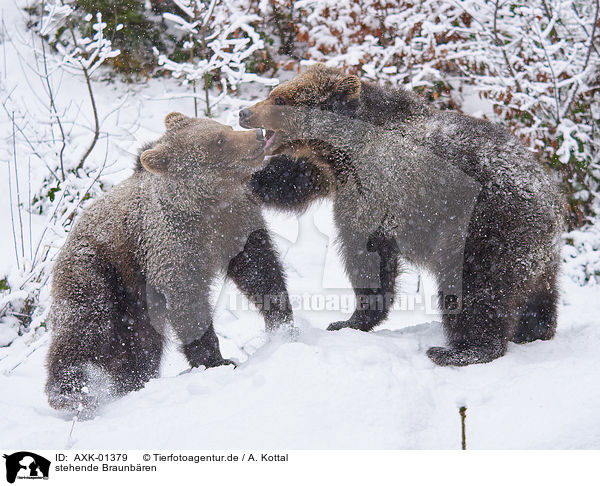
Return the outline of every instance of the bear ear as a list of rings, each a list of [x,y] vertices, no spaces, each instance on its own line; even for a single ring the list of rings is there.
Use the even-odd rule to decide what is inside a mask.
[[[361,84],[360,80],[357,76],[353,75],[348,75],[339,80],[334,84],[333,91],[334,94],[341,96],[347,101],[359,98],[361,88]]]
[[[182,126],[190,122],[192,119],[179,112],[172,112],[165,116],[164,122],[167,130],[169,130],[178,126]]]
[[[159,174],[160,175],[166,173],[169,164],[168,157],[168,150],[165,144],[161,143],[150,149],[146,150],[141,154],[140,159],[142,166],[151,173]]]

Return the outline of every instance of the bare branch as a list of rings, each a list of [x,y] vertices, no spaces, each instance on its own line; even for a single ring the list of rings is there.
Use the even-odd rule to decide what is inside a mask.
[[[18,132],[22,135],[24,139],[31,149],[33,154],[37,157],[43,162],[44,162],[45,166],[55,179],[60,182],[61,180],[52,169],[48,165],[43,158],[36,149],[31,141],[24,131],[16,122],[13,117],[14,125]],[[10,118],[11,116],[10,111],[9,111],[5,101],[0,104],[2,104],[4,110]]]
[[[517,78],[513,68],[509,60],[504,44],[501,40],[498,34],[497,27],[497,22],[498,12],[500,4],[500,0],[496,0],[495,5],[493,19],[493,34],[495,41],[496,45],[501,48],[501,49],[505,63],[510,74],[515,83],[516,88],[520,92],[522,91],[521,86]]]
[[[11,179],[10,160],[8,163],[8,176],[9,196],[9,200],[11,219],[11,224],[13,237],[13,241],[17,266],[20,267],[17,246],[15,223],[13,208],[12,191]],[[16,152],[15,129],[14,116],[13,114],[12,121],[12,128],[13,152]]]
[[[95,125],[94,132],[94,136],[92,141],[90,145],[85,153],[82,158],[76,169],[78,170],[82,168],[87,158],[94,148],[98,139],[99,135],[99,122],[97,110],[94,96],[92,88],[89,74],[82,62],[81,64],[82,70],[85,78],[89,96],[93,112]]]
[[[99,136],[99,120],[94,96],[92,88],[90,75],[88,70],[81,59],[79,59],[79,64],[85,79],[92,108],[94,117],[94,136],[90,145],[77,166],[76,170],[83,168],[86,160],[94,148]],[[77,45],[77,41],[71,21],[68,25],[74,44]]]
[[[574,2],[571,6],[577,17],[577,21],[579,25],[582,29],[586,36],[592,39],[591,47],[600,57],[600,53],[596,47],[593,43],[593,36],[592,34],[591,38],[586,27],[580,20],[580,15]],[[598,21],[598,10],[596,10],[596,14],[593,26],[593,30],[595,30],[596,25]],[[596,2],[596,5],[598,9],[598,2]]]
[[[12,114],[13,126],[13,157],[15,173],[15,184],[17,200],[17,207],[19,222],[20,233],[21,247],[21,253],[24,264],[25,257],[24,244],[23,227],[21,205],[18,170],[17,158],[16,145],[16,140],[14,124],[14,113]]]
[[[30,260],[33,264],[32,245],[33,247],[32,240],[32,221],[31,202],[32,198],[31,197],[31,159],[32,158],[28,157],[28,210],[29,242],[29,246]]]
[[[84,193],[79,199],[77,203],[70,214],[66,219],[70,219],[71,217],[79,207],[83,201],[92,188],[96,183],[102,174],[106,166],[108,155],[109,142],[109,138],[107,135],[106,144],[106,149],[103,164],[89,186]]]
[[[534,28],[539,39],[539,42],[542,48],[552,76],[553,88],[556,107],[556,113],[554,117],[555,121],[557,125],[561,122],[560,104],[560,94],[557,85],[557,80],[556,75],[553,68],[553,65],[549,56],[543,40],[539,26],[537,23],[534,23]]]
[[[581,75],[584,74],[588,67],[591,56],[592,50],[595,50],[594,42],[594,38],[599,16],[600,4],[600,0],[596,0],[596,6],[592,30],[591,34],[589,38],[589,44],[585,60],[581,71]],[[571,106],[575,98],[579,88],[579,83],[577,83],[574,88],[566,105],[564,109],[562,114],[563,118],[567,116],[569,112]],[[587,35],[587,29],[584,28],[584,30]],[[573,8],[577,14],[574,4]],[[597,49],[596,51],[597,55],[598,53]]]
[[[49,78],[47,63],[47,58],[45,46],[45,41],[42,37],[41,41],[42,49],[42,56],[45,75],[43,77],[47,86],[51,110],[54,112],[55,118],[58,125],[61,136],[62,145],[60,150],[59,157],[60,169],[63,182],[65,180],[64,163],[64,153],[66,146],[66,138],[61,119],[55,104],[55,100],[53,90]],[[42,10],[44,7],[44,2],[42,2]]]
[[[594,39],[597,26],[598,22],[600,6],[600,1],[596,0],[596,7],[591,35],[590,36],[590,45],[589,45],[584,66],[584,70],[586,69],[590,59],[592,49],[594,48]]]

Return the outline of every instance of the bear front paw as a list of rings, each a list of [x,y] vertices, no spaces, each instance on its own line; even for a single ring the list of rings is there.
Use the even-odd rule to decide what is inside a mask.
[[[347,328],[359,330],[365,332],[369,332],[381,321],[384,316],[382,313],[373,313],[369,314],[365,313],[354,313],[348,320],[335,322],[329,325],[327,329],[329,331],[335,331]]]
[[[349,328],[351,327],[348,322],[349,321],[336,321],[338,322],[331,323],[327,328],[328,331],[336,331],[340,330],[344,328]]]
[[[232,360],[220,357],[206,356],[197,356],[192,358],[188,355],[188,361],[192,369],[193,368],[197,368],[203,366],[207,369],[222,366],[226,366],[233,365],[235,369],[238,365],[238,363]]]
[[[346,328],[367,331],[371,329],[365,329],[356,321],[352,319],[349,319],[345,321],[338,321],[331,324],[327,327],[327,331],[337,331]]]
[[[230,359],[226,359],[222,358],[221,359],[213,362],[208,363],[210,364],[205,364],[206,368],[216,367],[221,366],[226,366],[233,365],[234,368],[237,368],[238,364],[236,361]]]

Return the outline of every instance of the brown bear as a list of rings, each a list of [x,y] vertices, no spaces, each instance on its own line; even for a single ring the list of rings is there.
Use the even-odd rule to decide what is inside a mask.
[[[509,341],[520,342],[551,338],[555,333],[558,292],[557,285],[564,204],[562,193],[550,174],[516,138],[500,126],[451,111],[438,111],[407,90],[379,86],[317,63],[292,80],[273,89],[268,98],[240,112],[241,126],[265,128],[269,147],[276,154],[265,168],[254,174],[249,184],[255,195],[266,204],[277,208],[303,210],[312,199],[327,196],[334,200],[334,219],[340,235],[341,255],[356,295],[357,309],[347,321],[333,323],[328,329],[353,328],[368,331],[385,319],[393,299],[400,261],[408,261],[433,273],[439,285],[439,302],[449,346],[429,348],[428,355],[437,365],[464,365],[487,362],[504,355]]]
[[[213,367],[230,362],[222,358],[213,325],[209,289],[219,274],[226,274],[245,294],[262,303],[260,310],[269,329],[292,323],[292,316],[283,271],[261,213],[261,208],[250,196],[246,186],[251,173],[263,162],[265,142],[260,131],[237,131],[211,120],[189,118],[179,113],[171,113],[165,118],[166,132],[159,140],[145,147],[139,158],[133,175],[113,188],[83,212],[75,224],[58,256],[54,268],[49,319],[52,329],[52,339],[47,360],[48,378],[46,389],[51,406],[58,409],[81,410],[84,416],[90,416],[103,398],[120,395],[139,388],[158,372],[163,348],[165,324],[170,323],[181,343],[183,352],[192,367]]]

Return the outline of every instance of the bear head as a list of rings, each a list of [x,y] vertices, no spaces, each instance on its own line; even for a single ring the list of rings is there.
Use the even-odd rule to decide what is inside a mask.
[[[216,176],[223,181],[241,185],[262,162],[264,158],[265,141],[260,130],[235,131],[230,127],[209,119],[190,118],[176,111],[167,115],[165,119],[166,133],[155,143],[141,153],[138,165],[156,176],[183,181],[192,186],[200,186],[207,181],[214,181]]]
[[[351,116],[358,106],[361,89],[361,81],[357,76],[344,74],[341,70],[320,64],[314,64],[295,78],[274,88],[266,99],[240,111],[239,118],[240,125],[246,128],[261,128],[266,131],[267,147],[272,148],[294,139],[298,133],[302,133],[301,127],[305,120],[307,115],[317,110],[331,112],[343,116]]]

